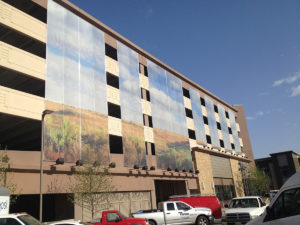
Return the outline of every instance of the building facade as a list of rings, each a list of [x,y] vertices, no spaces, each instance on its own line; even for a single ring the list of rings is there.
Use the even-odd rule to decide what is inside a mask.
[[[6,182],[17,185],[15,193],[20,195],[10,211],[26,211],[38,218],[39,208],[41,153],[43,157],[43,217],[45,221],[72,218],[88,220],[91,216],[80,207],[68,201],[67,185],[76,170],[76,163],[79,159],[85,163],[99,163],[107,168],[112,161],[116,166],[110,169],[113,184],[116,188],[110,199],[110,208],[119,210],[127,215],[138,210],[156,208],[157,202],[165,200],[171,195],[196,193],[207,194],[216,194],[224,202],[237,195],[243,195],[242,177],[239,163],[253,164],[253,156],[243,106],[232,106],[187,78],[134,44],[66,0],[11,0],[2,0],[0,14],[0,142],[2,149],[6,149],[8,160]],[[64,164],[56,164],[56,159],[63,159]]]
[[[276,190],[280,189],[283,184],[284,184],[286,180],[296,172],[300,170],[300,155],[297,153],[293,151],[283,151],[285,152],[274,153],[270,154],[270,157],[258,159],[255,159],[255,164],[261,169],[271,178],[270,189]]]

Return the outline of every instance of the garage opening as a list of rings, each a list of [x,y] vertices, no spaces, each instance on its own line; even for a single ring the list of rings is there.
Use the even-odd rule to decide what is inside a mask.
[[[186,183],[185,181],[181,181],[159,180],[155,180],[156,201],[156,203],[168,200],[169,196],[174,195],[183,195],[187,194]]]

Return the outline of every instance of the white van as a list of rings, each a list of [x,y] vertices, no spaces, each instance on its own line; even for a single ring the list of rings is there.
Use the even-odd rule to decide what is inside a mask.
[[[248,225],[280,225],[284,224],[293,225],[300,225],[300,170],[293,175],[293,176],[288,179],[271,201],[262,215],[255,219],[246,224]]]

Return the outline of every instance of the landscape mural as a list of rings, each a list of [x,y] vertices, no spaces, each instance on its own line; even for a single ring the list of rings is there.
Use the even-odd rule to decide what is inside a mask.
[[[79,159],[92,162],[97,161],[103,164],[108,164],[109,158],[107,116],[107,112],[105,64],[105,52],[104,33],[90,24],[51,0],[48,0],[47,28],[47,56],[46,60],[47,66],[45,94],[46,101],[46,109],[51,109],[53,113],[45,116],[45,143],[44,160],[55,160],[59,157],[63,157],[66,162],[74,162]]]
[[[192,161],[189,143],[184,104],[183,97],[181,80],[150,61],[147,61],[148,69],[149,81],[151,100],[152,117],[153,121],[155,145],[157,158],[157,164],[158,168],[163,169],[172,168],[170,169],[188,170],[192,169]]]
[[[120,93],[121,116],[122,120],[122,136],[123,140],[124,160],[124,166],[131,167],[135,165],[144,166],[146,165],[146,155],[144,135],[143,115],[142,111],[141,98],[141,93],[139,77],[139,67],[138,54],[126,46],[119,42],[117,42],[118,57],[119,71]]]

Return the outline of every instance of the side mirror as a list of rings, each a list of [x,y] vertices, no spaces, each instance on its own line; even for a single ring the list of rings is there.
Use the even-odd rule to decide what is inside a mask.
[[[228,204],[225,204],[224,207],[227,208],[229,207]]]

